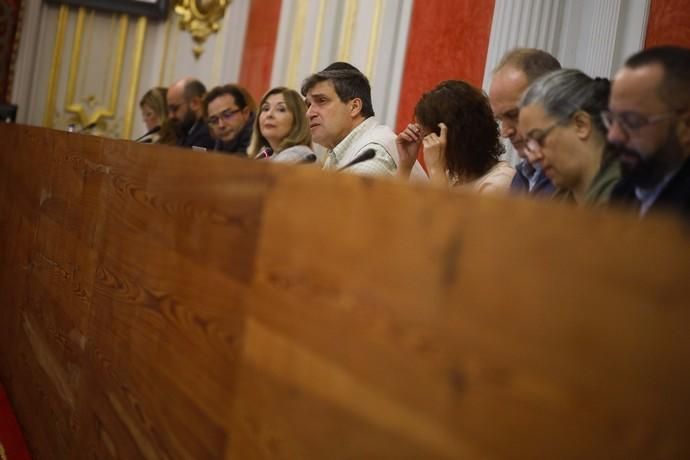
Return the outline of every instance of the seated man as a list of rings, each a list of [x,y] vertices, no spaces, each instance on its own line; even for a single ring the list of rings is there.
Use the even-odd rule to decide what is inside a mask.
[[[208,127],[203,119],[203,108],[202,101],[206,91],[205,86],[198,80],[187,77],[176,82],[168,89],[166,97],[169,119],[176,133],[178,146],[189,147],[201,147],[205,149],[213,148],[215,142],[209,132]]]
[[[251,138],[256,109],[255,101],[246,90],[238,85],[229,84],[223,86],[219,86],[210,91],[204,99],[203,104],[207,122],[216,141],[213,149],[217,151],[246,155]]]
[[[541,76],[561,68],[560,64],[556,58],[542,50],[530,48],[517,48],[504,55],[494,72],[489,89],[490,104],[495,117],[500,126],[500,133],[503,138],[509,139],[521,160],[516,167],[516,171],[511,184],[511,191],[518,193],[527,193],[531,195],[542,195],[549,196],[554,193],[554,188],[549,180],[536,165],[532,165],[525,149],[525,142],[517,128],[519,111],[518,104],[523,94],[530,85]]]
[[[602,112],[603,120],[608,128],[608,140],[620,156],[622,178],[613,191],[612,200],[638,205],[640,216],[645,216],[648,212],[663,209],[670,209],[680,212],[687,220],[690,216],[690,49],[668,46],[647,49],[630,57],[616,75],[612,87],[608,111]]]
[[[376,121],[371,100],[371,89],[368,79],[358,70],[349,64],[337,63],[320,72],[313,74],[304,81],[301,90],[308,106],[307,115],[313,141],[329,149],[323,169],[332,170],[346,170],[353,173],[368,175],[395,175],[398,162],[395,133],[388,127],[380,124]],[[416,162],[413,176],[426,177],[420,165]]]

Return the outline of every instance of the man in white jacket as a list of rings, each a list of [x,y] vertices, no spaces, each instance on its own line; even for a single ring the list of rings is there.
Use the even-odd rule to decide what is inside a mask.
[[[304,81],[301,89],[308,105],[307,116],[313,140],[328,150],[324,166],[325,170],[340,170],[363,175],[394,175],[397,169],[398,157],[395,143],[396,135],[389,127],[379,124],[374,117],[374,112],[371,100],[371,89],[367,77],[352,65],[344,63],[335,63],[320,72],[313,74]],[[420,165],[417,163],[412,175],[426,177]]]

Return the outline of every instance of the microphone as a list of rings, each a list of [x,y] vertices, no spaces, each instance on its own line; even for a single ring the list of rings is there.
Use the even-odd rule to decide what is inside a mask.
[[[317,158],[317,156],[313,153],[311,153],[304,157],[298,164],[310,164],[316,162]]]
[[[143,135],[133,141],[135,142],[140,142],[147,137],[151,135],[156,133],[161,130],[161,126],[159,125],[160,126],[155,126],[155,127],[151,129]]]
[[[372,148],[365,151],[344,166],[338,169],[337,171],[342,171],[362,162],[370,160],[375,157],[376,151]]]
[[[85,132],[90,130],[97,126],[98,122],[96,121],[97,122],[93,122],[82,128],[79,132],[80,133],[85,133]]]

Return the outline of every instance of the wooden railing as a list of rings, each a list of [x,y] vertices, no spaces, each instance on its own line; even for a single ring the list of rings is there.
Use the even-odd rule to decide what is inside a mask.
[[[35,459],[573,459],[690,458],[690,232],[672,217],[644,221],[615,210],[583,210],[564,205],[518,199],[482,197],[383,180],[324,173],[310,166],[287,166],[0,123],[0,371]]]

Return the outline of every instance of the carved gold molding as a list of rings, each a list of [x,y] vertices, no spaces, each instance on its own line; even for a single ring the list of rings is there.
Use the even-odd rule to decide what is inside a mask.
[[[75,101],[75,90],[79,72],[79,60],[81,56],[81,44],[83,33],[83,25],[86,12],[84,8],[79,8],[76,26],[72,57],[68,77],[66,99],[66,112],[75,114],[81,127],[93,125],[100,122],[102,118],[113,118],[117,108],[120,83],[122,75],[123,63],[126,46],[128,23],[128,17],[124,14],[119,17],[119,29],[115,59],[113,80],[110,95],[110,100],[107,107],[97,107],[93,112],[89,114],[85,105]],[[94,97],[87,98],[87,105],[92,105],[95,101]]]
[[[352,41],[352,37],[357,13],[357,0],[346,0],[345,9],[345,13],[343,21],[341,25],[340,44],[339,49],[338,60],[346,62],[350,61],[350,53]]]
[[[176,0],[175,13],[180,16],[179,23],[179,28],[190,33],[196,45],[192,48],[196,60],[204,53],[203,45],[208,37],[220,29],[220,23],[231,0]]]
[[[374,59],[375,60],[378,43],[378,38],[383,7],[383,0],[375,0],[374,12],[372,21],[370,43],[369,41],[367,62],[365,71],[365,75],[371,80],[373,79]]]
[[[133,125],[134,113],[136,109],[137,98],[139,87],[140,70],[143,57],[144,46],[147,26],[147,18],[142,16],[137,19],[132,75],[124,123],[124,131],[122,137],[125,139],[129,139],[131,135]]]
[[[318,60],[321,44],[321,38],[323,30],[324,17],[325,5],[325,0],[319,0],[319,4],[317,17],[316,30],[314,38],[314,44],[311,64],[310,68],[310,72],[313,73],[317,71]]]
[[[287,86],[292,88],[297,86],[297,69],[300,57],[305,30],[305,24],[307,9],[307,0],[298,0],[297,9],[292,31],[292,45],[287,72]]]
[[[44,113],[44,119],[43,123],[45,127],[53,128],[53,120],[56,103],[58,76],[63,54],[64,40],[69,12],[69,8],[63,4],[59,9],[55,41],[55,45],[53,49],[48,87],[48,95],[46,101],[46,105]]]

